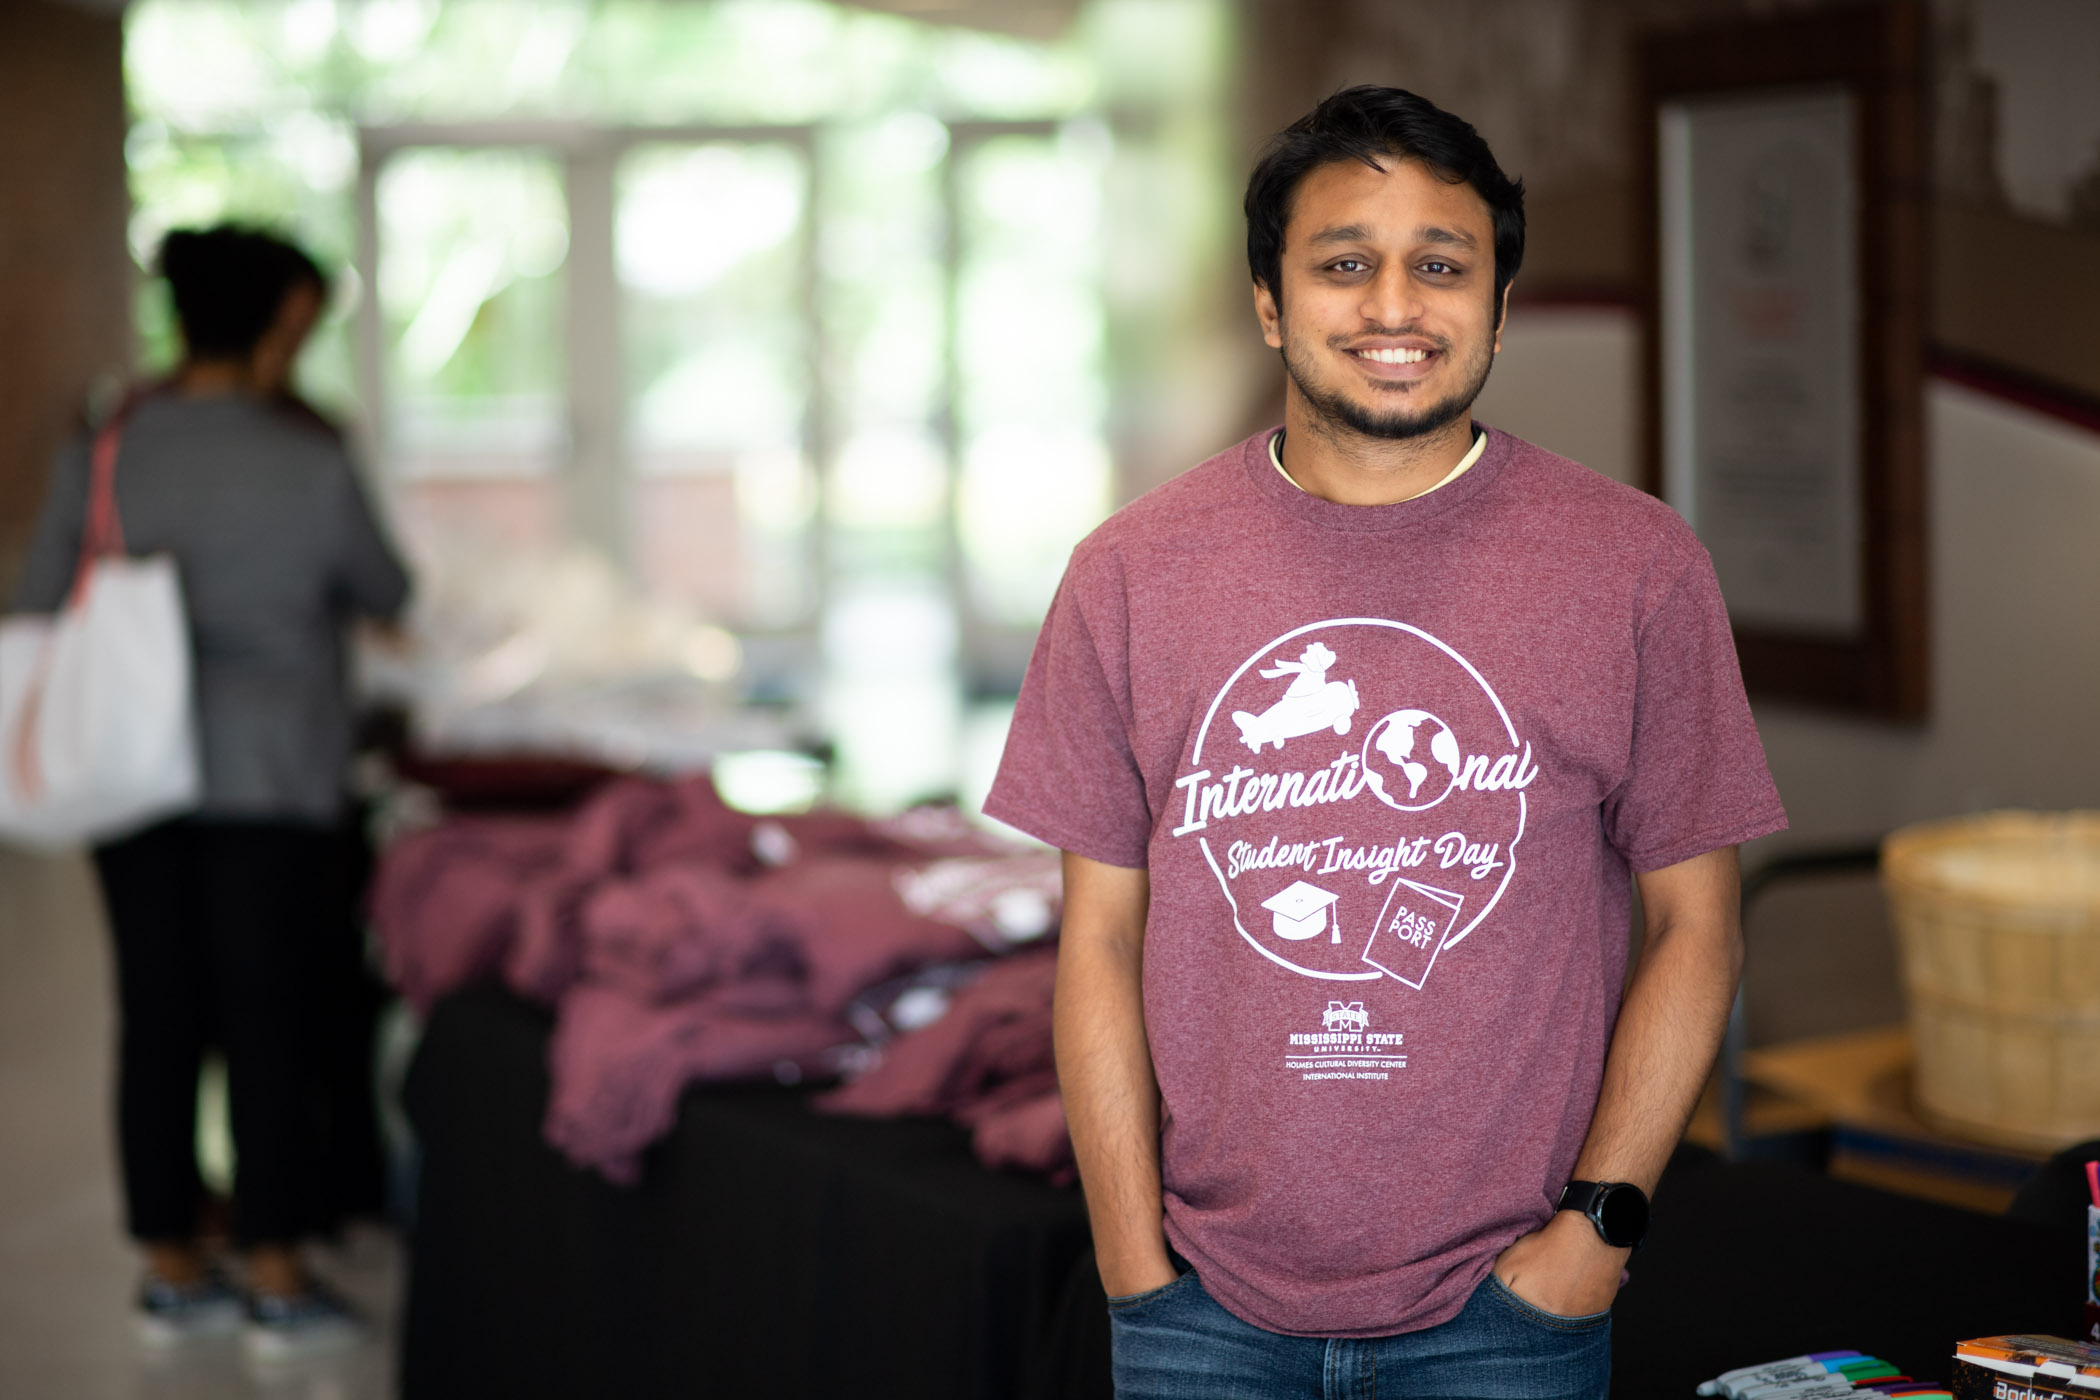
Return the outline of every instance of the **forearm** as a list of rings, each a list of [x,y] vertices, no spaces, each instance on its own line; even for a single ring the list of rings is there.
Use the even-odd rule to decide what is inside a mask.
[[[1732,909],[1680,915],[1674,924],[1651,925],[1613,1035],[1597,1106],[1574,1173],[1578,1179],[1631,1182],[1652,1192],[1695,1107],[1724,1034],[1741,966],[1740,930]]]
[[[1083,897],[1074,904],[1075,883],[1068,857],[1066,931],[1061,939],[1054,1010],[1054,1034],[1061,1092],[1088,1207],[1100,1274],[1110,1296],[1144,1291],[1174,1278],[1163,1235],[1159,1097],[1144,1026],[1141,989],[1143,910],[1112,912]]]
[[[1609,1047],[1599,1098],[1572,1176],[1579,1180],[1628,1182],[1652,1191],[1693,1110],[1726,1026],[1741,963],[1736,852],[1729,847],[1640,878],[1647,925],[1641,954]],[[1510,1288],[1551,1313],[1582,1316],[1609,1306],[1629,1251],[1608,1245],[1584,1217],[1560,1211],[1540,1230],[1515,1241],[1498,1259],[1494,1270]]]

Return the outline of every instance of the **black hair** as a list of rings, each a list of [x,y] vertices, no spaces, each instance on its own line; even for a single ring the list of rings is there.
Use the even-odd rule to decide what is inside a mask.
[[[204,229],[176,229],[164,236],[157,267],[169,284],[188,350],[193,358],[245,357],[253,351],[274,322],[290,292],[306,284],[326,295],[327,279],[316,262],[299,247],[267,231],[233,224],[222,224]]]
[[[1399,88],[1365,85],[1337,92],[1269,141],[1250,178],[1245,197],[1248,259],[1253,280],[1281,301],[1281,263],[1285,231],[1299,185],[1315,168],[1349,159],[1382,169],[1380,157],[1418,160],[1447,182],[1469,184],[1489,207],[1493,223],[1495,304],[1498,315],[1504,292],[1521,266],[1526,238],[1522,181],[1508,178],[1475,127],[1417,95]]]

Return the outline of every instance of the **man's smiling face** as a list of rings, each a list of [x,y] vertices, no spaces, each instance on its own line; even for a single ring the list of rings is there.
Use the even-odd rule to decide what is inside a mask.
[[[1433,432],[1464,415],[1484,384],[1499,344],[1500,308],[1494,293],[1493,227],[1489,207],[1470,185],[1448,183],[1418,161],[1386,157],[1383,171],[1353,160],[1324,164],[1306,175],[1295,194],[1281,257],[1281,301],[1257,284],[1256,305],[1269,346],[1281,350],[1293,385],[1323,428],[1388,439],[1414,438]]]

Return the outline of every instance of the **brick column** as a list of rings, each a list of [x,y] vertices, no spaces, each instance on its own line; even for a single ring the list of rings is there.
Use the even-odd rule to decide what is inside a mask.
[[[121,16],[42,0],[5,0],[0,5],[0,386],[0,601],[12,586],[41,497],[51,453],[78,421],[87,390],[98,377],[128,369],[132,359],[131,305],[136,275],[125,244],[129,205],[123,145],[126,133]]]

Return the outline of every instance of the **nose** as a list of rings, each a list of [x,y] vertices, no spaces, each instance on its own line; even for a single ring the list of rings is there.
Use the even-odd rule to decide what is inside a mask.
[[[1366,286],[1359,312],[1367,323],[1381,328],[1396,329],[1413,324],[1424,308],[1405,263],[1389,260]]]

